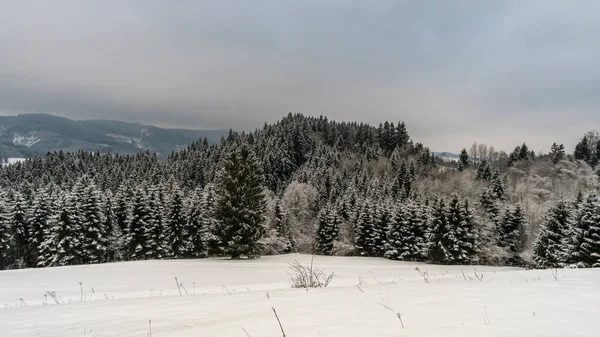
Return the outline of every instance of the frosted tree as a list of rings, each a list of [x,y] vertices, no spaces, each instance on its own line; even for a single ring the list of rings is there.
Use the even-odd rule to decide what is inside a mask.
[[[458,170],[461,171],[462,171],[469,166],[470,162],[469,156],[466,150],[467,149],[463,149],[460,154],[459,156],[458,165]]]
[[[130,190],[124,186],[119,191],[116,196],[116,198],[113,211],[115,216],[115,224],[125,236],[127,233],[130,221],[131,213],[130,204],[133,200],[132,194]]]
[[[428,250],[427,252],[428,258],[431,262],[443,264],[452,262],[453,257],[452,250],[455,245],[453,234],[449,225],[448,216],[444,200],[442,199],[434,206],[429,231]]]
[[[14,251],[13,255],[15,260],[13,261],[18,266],[25,266],[29,257],[29,223],[27,220],[27,211],[26,200],[21,194],[17,194],[14,199],[14,203],[10,212],[8,219],[8,224],[10,231],[10,241]]]
[[[600,205],[596,195],[590,194],[581,205],[564,241],[564,245],[565,253],[563,261],[565,265],[580,267],[594,267],[600,265]]]
[[[169,244],[165,245],[164,218],[164,204],[161,205],[159,189],[155,186],[149,186],[146,191],[146,202],[148,206],[149,215],[145,225],[146,247],[146,258],[151,259],[159,259],[170,254],[164,251],[169,249]]]
[[[427,228],[427,215],[424,207],[416,202],[412,201],[405,204],[401,205],[391,219],[391,222],[385,246],[386,250],[385,255],[386,258],[412,261],[424,260],[426,256],[427,244],[426,232]]]
[[[112,198],[108,196],[104,204],[104,211],[103,215],[104,221],[104,227],[106,231],[107,243],[107,261],[119,261],[123,258],[125,243],[125,238],[120,225],[119,225],[117,216],[115,212],[115,206]]]
[[[189,207],[187,219],[184,230],[186,237],[186,244],[187,256],[195,258],[204,257],[208,254],[209,246],[209,242],[211,237],[210,228],[212,220],[208,213],[208,210],[203,191],[199,188],[194,194]]]
[[[533,258],[538,268],[554,268],[560,266],[564,255],[563,243],[565,240],[565,234],[570,230],[570,222],[572,218],[572,211],[568,202],[561,200],[549,209],[539,234],[534,243],[533,254]]]
[[[184,215],[182,198],[179,192],[175,191],[171,199],[168,210],[167,225],[167,235],[166,239],[169,249],[169,256],[173,258],[183,258],[186,251],[185,232],[186,220]]]
[[[365,200],[365,201],[358,217],[355,229],[355,245],[357,250],[361,255],[372,256],[375,254],[375,248],[373,245],[373,238],[375,234],[377,219],[373,203],[370,199]]]
[[[477,221],[474,214],[474,210],[470,206],[468,200],[465,199],[463,203],[460,207],[460,217],[461,221],[457,229],[457,237],[459,250],[462,254],[460,259],[456,260],[457,263],[471,263],[476,262],[475,260],[477,252],[477,248],[479,243],[479,230]]]
[[[522,251],[525,238],[525,232],[527,223],[523,209],[521,205],[518,204],[514,207],[508,207],[503,218],[497,225],[498,239],[498,246],[506,249],[510,255],[508,262],[510,264],[518,265],[522,263],[522,260],[519,255]]]
[[[491,184],[491,189],[490,194],[494,200],[505,200],[506,196],[506,190],[503,179],[499,172],[495,171],[493,174]]]
[[[317,244],[316,249],[318,253],[325,255],[331,255],[334,245],[334,241],[338,239],[339,233],[339,227],[341,220],[334,207],[329,203],[321,212],[318,219],[317,236]]]
[[[551,149],[550,156],[553,163],[553,164],[557,164],[559,161],[564,159],[565,155],[564,145],[562,144],[559,145],[555,143],[553,143],[551,147]]]
[[[492,171],[490,166],[487,160],[483,160],[480,164],[478,168],[476,178],[482,180],[490,180],[492,177]]]
[[[261,247],[258,241],[265,234],[265,229],[262,224],[264,220],[264,214],[266,206],[259,164],[253,151],[248,144],[243,143],[225,155],[216,179],[217,183],[216,190],[218,197],[215,212],[215,217],[218,222],[217,235],[220,241],[220,247],[223,252],[233,258],[239,258],[242,254],[251,257],[259,256]]]
[[[62,202],[57,216],[51,218],[50,225],[52,229],[52,237],[50,242],[54,245],[55,253],[45,261],[45,265],[58,266],[73,265],[83,263],[82,257],[83,247],[83,233],[76,214],[76,210],[73,206],[75,200],[68,198]]]
[[[133,200],[133,206],[130,224],[127,233],[126,245],[127,253],[127,258],[133,260],[138,260],[146,258],[147,248],[147,235],[146,231],[149,223],[152,222],[150,218],[151,214],[145,194],[144,190],[137,190]]]
[[[44,190],[40,189],[34,199],[28,221],[30,225],[28,234],[29,244],[30,259],[28,264],[33,267],[38,266],[43,266],[43,263],[40,264],[40,251],[44,242],[50,236],[48,222],[51,215],[51,202],[48,193]]]
[[[78,211],[78,217],[84,236],[82,244],[83,254],[83,263],[100,263],[106,261],[107,247],[107,237],[104,225],[103,212],[98,190],[94,183],[88,182],[86,187],[83,188],[83,194],[78,194],[76,202]]]

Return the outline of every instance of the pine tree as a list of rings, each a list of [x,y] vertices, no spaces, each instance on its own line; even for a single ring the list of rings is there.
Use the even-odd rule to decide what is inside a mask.
[[[0,270],[4,270],[6,268],[11,255],[11,249],[9,239],[10,241],[10,236],[9,229],[4,218],[5,211],[5,204],[4,206],[1,199],[0,202]]]
[[[160,193],[155,185],[151,187],[146,190],[146,192],[149,215],[146,225],[145,231],[146,237],[146,259],[160,259],[169,255],[170,254],[164,250],[169,250],[169,244],[165,245],[164,220],[164,201],[161,201]]]
[[[517,204],[514,208],[508,208],[505,213],[504,218],[497,224],[498,240],[498,246],[506,248],[510,256],[508,262],[510,264],[517,265],[522,264],[522,260],[519,255],[522,251],[525,238],[525,231],[527,224],[524,212],[521,205]]]
[[[45,265],[52,266],[60,266],[80,264],[83,263],[82,257],[83,247],[83,235],[81,227],[77,222],[78,221],[74,204],[74,200],[68,198],[62,201],[62,202],[57,216],[51,218],[52,238],[50,239],[55,248],[54,254],[49,259],[44,261]]]
[[[553,164],[557,164],[560,160],[564,159],[565,154],[564,145],[562,144],[559,145],[555,143],[553,143],[551,147],[551,149],[550,156],[553,163]]]
[[[173,258],[183,258],[186,251],[186,244],[185,239],[186,235],[185,230],[186,224],[186,220],[183,214],[183,203],[181,195],[175,190],[170,203],[167,220],[167,242],[169,249],[169,255]]]
[[[373,254],[375,256],[384,256],[385,252],[385,246],[387,239],[387,233],[388,233],[392,215],[388,208],[385,204],[377,203],[375,206],[375,224],[371,246],[372,246]]]
[[[341,221],[335,209],[331,205],[327,205],[320,213],[319,218],[317,232],[317,245],[316,249],[318,253],[325,255],[331,255],[334,245],[334,241],[337,240],[339,233],[339,225]]]
[[[261,247],[258,241],[264,235],[265,230],[262,224],[266,205],[264,197],[259,165],[252,149],[246,144],[242,144],[230,151],[225,157],[217,177],[217,190],[218,200],[215,212],[215,216],[219,223],[217,231],[222,251],[233,258],[239,258],[242,254],[251,257],[259,256]]]
[[[479,237],[478,225],[475,218],[474,211],[469,205],[468,200],[465,199],[460,209],[460,217],[461,221],[457,229],[458,251],[461,251],[461,257],[455,260],[456,263],[471,263],[475,262]]]
[[[431,222],[429,230],[428,250],[427,253],[430,262],[443,264],[452,262],[452,250],[454,246],[454,242],[450,228],[449,228],[447,212],[444,200],[441,199],[434,208]]]
[[[111,197],[108,197],[104,204],[104,211],[103,215],[104,221],[103,227],[105,228],[107,241],[107,261],[111,262],[114,261],[120,261],[124,256],[125,238],[118,221],[118,219],[115,213],[115,207]]]
[[[491,168],[489,164],[486,160],[483,160],[479,166],[477,172],[476,178],[480,180],[490,180],[492,177],[492,172]]]
[[[285,229],[284,222],[285,224],[284,214],[282,206],[281,199],[277,199],[274,209],[275,223],[275,227],[277,231],[277,233],[281,236],[285,236]]]
[[[496,200],[505,200],[506,196],[506,190],[502,177],[497,171],[493,173],[493,175],[491,184],[491,188],[490,195]]]
[[[360,255],[370,256],[374,256],[373,238],[377,219],[376,218],[374,207],[371,200],[365,200],[362,208],[359,214],[355,230],[355,246]]]
[[[600,204],[596,195],[589,195],[582,207],[580,212],[578,228],[582,229],[580,240],[579,238],[580,246],[581,258],[578,264],[587,267],[600,267]]]
[[[83,254],[83,263],[100,263],[106,261],[107,241],[106,232],[104,226],[104,220],[102,217],[102,211],[99,194],[95,184],[91,183],[87,183],[88,185],[83,188],[83,193],[76,192],[76,201],[78,212],[78,219],[84,235],[82,244]]]
[[[557,204],[550,208],[546,216],[540,232],[534,243],[533,258],[538,268],[552,268],[559,267],[563,258],[563,242],[570,226],[571,217],[572,215],[571,210],[567,202],[560,200]]]
[[[470,162],[468,153],[464,147],[459,156],[458,165],[458,170],[461,171],[462,171],[469,166]]]
[[[204,195],[201,189],[194,193],[188,213],[186,225],[183,232],[186,234],[186,244],[187,256],[194,258],[204,257],[208,254],[209,244],[212,236],[210,232],[211,219],[208,213],[208,209]]]
[[[426,235],[427,219],[427,215],[422,205],[412,201],[400,206],[392,218],[390,228],[387,237],[385,257],[392,259],[412,261],[419,261],[426,258],[427,240]]]
[[[26,200],[21,194],[17,194],[15,197],[14,203],[8,219],[8,223],[10,230],[10,237],[11,245],[14,250],[13,256],[15,260],[11,261],[18,267],[27,266],[27,262],[29,259],[30,254],[29,249],[29,224],[27,220],[27,214]]]
[[[147,235],[146,231],[151,220],[151,214],[145,194],[145,190],[138,190],[135,195],[133,201],[133,207],[130,224],[128,228],[126,241],[127,251],[127,259],[134,260],[144,259],[146,257],[147,249]]]
[[[43,263],[40,264],[39,258],[43,243],[50,236],[48,222],[51,215],[51,212],[49,196],[44,190],[39,190],[38,193],[34,199],[28,222],[30,224],[28,236],[29,241],[29,245],[28,249],[30,253],[30,259],[27,264],[30,266],[43,266]]]

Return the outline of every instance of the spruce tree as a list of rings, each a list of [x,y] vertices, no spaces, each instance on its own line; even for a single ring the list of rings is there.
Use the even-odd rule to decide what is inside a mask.
[[[317,245],[316,249],[318,253],[325,255],[331,255],[334,245],[334,241],[338,238],[340,219],[335,209],[331,205],[327,205],[320,213],[318,222],[317,235]]]
[[[429,260],[434,263],[444,264],[452,262],[453,255],[452,254],[452,250],[454,246],[454,241],[452,237],[451,229],[449,228],[447,212],[444,200],[440,199],[438,203],[434,207],[429,232],[428,248],[427,255]]]
[[[211,219],[209,215],[203,191],[200,189],[195,192],[191,202],[184,231],[186,235],[186,246],[187,256],[194,258],[204,257],[208,254],[209,248],[209,243],[211,240],[210,225],[211,227]]]
[[[111,262],[114,261],[119,261],[123,258],[124,252],[125,238],[118,221],[118,219],[115,213],[115,206],[111,197],[109,195],[104,204],[104,211],[103,216],[104,222],[103,226],[106,230],[107,246],[107,261]]]
[[[559,267],[563,258],[563,242],[570,226],[572,212],[567,202],[560,200],[549,210],[545,218],[540,232],[534,243],[533,254],[533,258],[538,268],[552,268]]]
[[[477,222],[474,214],[474,210],[470,207],[468,200],[465,199],[460,209],[460,215],[461,221],[457,229],[458,249],[462,254],[460,259],[456,260],[457,263],[474,263],[476,259],[477,249],[479,242],[479,231]]]
[[[220,241],[220,247],[223,252],[233,258],[239,258],[242,254],[252,258],[260,255],[261,248],[259,241],[266,232],[262,224],[266,205],[264,196],[259,164],[253,151],[248,144],[243,143],[236,148],[230,151],[224,158],[216,179],[217,183],[216,188],[218,199],[215,211],[215,217],[218,222],[217,235]]]
[[[550,156],[553,163],[553,164],[557,164],[560,160],[564,159],[565,154],[564,145],[562,144],[559,145],[555,143],[553,143],[551,147],[551,149]]]
[[[78,212],[78,219],[83,232],[83,240],[82,244],[83,254],[83,263],[100,263],[106,261],[107,241],[106,232],[104,226],[104,220],[102,216],[103,213],[100,200],[99,193],[94,183],[89,183],[83,190],[83,194],[75,196],[78,198],[76,201]]]
[[[386,250],[385,257],[391,259],[414,261],[419,261],[426,258],[427,240],[426,236],[427,216],[423,206],[413,201],[399,206],[395,214],[393,215],[385,246]]]
[[[145,259],[147,251],[147,235],[146,231],[151,220],[150,218],[151,214],[145,194],[145,190],[137,190],[133,200],[133,209],[127,233],[126,241],[127,259],[136,260]]]
[[[169,204],[167,222],[167,236],[166,238],[169,250],[169,256],[176,259],[184,257],[186,250],[186,244],[185,240],[186,234],[185,232],[186,220],[183,213],[183,203],[181,195],[176,191],[175,191]]]
[[[463,148],[459,156],[458,165],[458,170],[461,171],[462,171],[468,167],[470,163],[469,156],[466,150],[466,149]]]
[[[169,255],[169,253],[164,251],[170,249],[169,244],[165,244],[164,217],[164,205],[161,204],[159,191],[156,186],[152,186],[146,189],[146,202],[148,206],[149,215],[145,225],[146,247],[146,259],[160,259]]]
[[[514,265],[518,265],[522,264],[522,260],[520,257],[523,247],[523,243],[525,239],[525,232],[527,224],[524,212],[521,205],[517,204],[514,208],[508,207],[503,218],[497,225],[498,239],[498,246],[505,248],[510,255],[508,263]]]
[[[365,201],[358,217],[355,229],[355,247],[360,255],[369,256],[373,256],[374,254],[373,239],[377,220],[376,217],[374,207],[371,200],[365,200]]]
[[[10,229],[10,241],[14,251],[13,255],[14,259],[12,262],[18,267],[26,267],[30,256],[29,247],[29,223],[27,220],[27,211],[26,200],[21,194],[17,194],[15,197],[13,206],[8,219],[8,225]]]
[[[580,222],[577,227],[582,230],[580,239],[580,260],[578,264],[587,267],[600,267],[600,204],[596,195],[590,195],[586,200],[582,206],[578,220]]]
[[[483,160],[479,166],[477,172],[476,178],[480,180],[490,180],[492,177],[492,172],[491,168],[489,164],[486,160]]]
[[[51,208],[49,196],[44,190],[39,190],[38,193],[34,199],[28,223],[30,224],[28,237],[29,243],[30,259],[27,264],[33,267],[44,265],[39,263],[40,252],[43,242],[50,236],[48,222],[51,215]]]
[[[45,265],[54,266],[74,265],[83,263],[83,244],[84,238],[80,224],[78,224],[78,219],[74,205],[74,200],[68,198],[62,201],[58,214],[51,219],[52,237],[51,242],[54,246],[55,251],[52,257],[44,261]]]

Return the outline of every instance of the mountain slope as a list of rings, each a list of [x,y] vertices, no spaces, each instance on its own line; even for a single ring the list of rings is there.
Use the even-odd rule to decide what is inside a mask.
[[[216,142],[227,132],[223,130],[198,130],[168,129],[147,125],[109,120],[76,120],[45,114],[24,114],[15,116],[0,116],[0,158],[19,157],[28,157],[53,151],[98,150],[102,152],[134,153],[143,150],[150,150],[156,152],[160,156],[165,156],[176,150],[183,148],[199,138],[207,138],[210,143]]]

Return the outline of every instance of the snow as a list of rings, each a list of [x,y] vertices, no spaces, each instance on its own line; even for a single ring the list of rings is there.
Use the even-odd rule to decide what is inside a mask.
[[[37,143],[42,139],[37,137],[36,138],[35,132],[32,132],[28,135],[20,135],[15,133],[13,136],[13,144],[19,146],[31,147]]]
[[[276,309],[287,336],[586,336],[597,336],[595,325],[600,298],[600,277],[598,269],[575,269],[559,270],[557,281],[550,270],[531,270],[470,266],[439,266],[360,257],[315,257],[315,264],[327,272],[335,272],[337,276],[328,288],[304,290],[290,288],[287,272],[289,262],[296,259],[303,263],[310,263],[309,255],[292,254],[249,260],[201,259],[197,260],[148,261],[7,271],[0,272],[0,301],[6,309],[0,310],[0,331],[3,336],[148,336],[148,319],[152,321],[152,336],[246,336],[243,327],[251,337],[282,336],[271,307]],[[45,291],[53,291],[66,302],[57,306],[49,297],[47,306],[43,305]],[[190,295],[180,296],[175,281],[176,276]],[[425,282],[415,268],[429,272],[429,283]],[[484,279],[478,282],[474,274],[475,270]],[[402,314],[403,329],[396,313]],[[84,289],[82,302],[79,281]]]
[[[132,144],[133,145],[137,148],[142,149],[143,147],[141,141],[142,143],[142,138],[133,137],[129,137],[124,135],[109,133],[105,135],[114,139],[119,142],[124,143]],[[141,135],[143,136],[144,132],[142,131]]]
[[[2,161],[2,166],[4,166],[16,163],[21,162],[26,160],[26,158],[19,158],[16,157],[12,158],[7,158]]]

